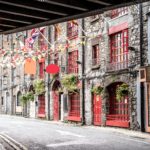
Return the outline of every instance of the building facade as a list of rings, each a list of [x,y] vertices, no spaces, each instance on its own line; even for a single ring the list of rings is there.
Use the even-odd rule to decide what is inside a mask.
[[[149,60],[149,36],[150,30],[148,26],[150,22],[149,15],[149,3],[145,3],[142,5],[140,4],[108,11],[103,13],[85,18],[74,20],[45,27],[38,36],[29,51],[19,52],[21,48],[20,40],[26,46],[26,39],[32,35],[33,30],[20,33],[16,33],[9,35],[1,35],[1,51],[8,50],[6,54],[1,53],[2,57],[0,70],[1,76],[1,94],[0,112],[5,114],[20,115],[37,118],[45,118],[49,120],[62,121],[69,121],[89,125],[121,127],[136,130],[144,130],[150,133],[150,112],[149,89],[149,83],[146,79],[141,81],[141,67],[144,71],[148,68]],[[34,91],[34,87],[33,83],[36,78],[42,79],[45,84],[45,92],[42,94],[34,96],[34,102],[29,102],[23,106],[20,103],[20,96],[29,91]],[[28,58],[35,63],[36,69],[36,73],[32,75],[26,74],[24,72],[25,65]],[[45,71],[47,64],[57,64],[60,68],[60,72],[56,76],[47,74]],[[62,79],[72,74],[71,79],[74,79],[76,87],[73,91],[65,88]],[[117,88],[124,84],[128,86],[128,93],[119,100],[117,98]],[[97,87],[103,89],[101,94],[97,94],[91,90]],[[10,67],[6,62],[11,60],[15,57],[15,66],[13,66],[13,60]],[[19,58],[17,59],[17,54]]]

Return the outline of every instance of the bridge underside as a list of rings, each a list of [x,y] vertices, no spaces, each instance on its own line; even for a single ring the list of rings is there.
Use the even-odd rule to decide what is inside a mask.
[[[38,27],[53,24],[70,20],[89,16],[104,12],[105,11],[116,8],[130,5],[148,1],[149,0],[12,0],[0,0],[0,33],[8,34],[9,33],[17,32],[30,29],[36,27]]]

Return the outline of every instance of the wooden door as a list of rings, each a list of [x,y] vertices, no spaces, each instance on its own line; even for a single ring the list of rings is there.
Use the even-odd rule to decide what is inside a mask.
[[[94,94],[93,97],[93,124],[96,125],[101,125],[101,117],[102,107],[102,103],[101,96],[97,95]]]
[[[147,84],[147,92],[146,105],[146,120],[145,118],[146,122],[146,126],[145,129],[146,127],[146,132],[150,132],[150,82],[148,83]]]
[[[45,117],[45,96],[44,95],[40,95],[38,98],[38,117]]]
[[[81,121],[80,112],[80,97],[79,93],[73,93],[71,94],[70,92],[69,99],[69,109],[68,116],[68,120],[75,121],[79,121],[80,122]]]
[[[107,111],[109,111],[107,115],[106,125],[111,126],[115,126],[127,128],[129,127],[129,101],[128,96],[122,98],[122,100],[118,101],[116,98],[116,92],[117,86],[121,85],[123,83],[115,83],[109,86],[111,87],[108,88],[109,94],[109,104],[106,104],[109,106],[109,110]]]
[[[53,111],[54,113],[53,114],[54,120],[58,121],[60,117],[59,116],[59,94],[55,91],[53,91]]]

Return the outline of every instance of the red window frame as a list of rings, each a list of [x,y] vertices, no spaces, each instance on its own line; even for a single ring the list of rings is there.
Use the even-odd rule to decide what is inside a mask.
[[[81,121],[80,114],[80,97],[79,93],[73,93],[69,95],[69,102],[70,106],[69,104],[68,120],[79,121]]]
[[[121,8],[115,9],[111,11],[111,19],[124,15],[128,13],[128,7],[123,7]]]
[[[78,58],[78,50],[74,50],[76,51],[69,52],[68,57],[68,73],[73,73],[77,74],[78,72],[78,66],[77,62]]]
[[[113,70],[117,70],[124,69],[128,67],[128,29],[126,29],[111,35],[110,38],[110,45],[111,55],[111,59],[110,61],[111,63],[109,67]]]
[[[100,51],[99,44],[96,44],[92,46],[92,66],[98,65],[100,63],[100,59],[99,61],[100,57],[99,54],[100,56]]]
[[[75,22],[74,24],[74,21],[69,21],[67,24],[67,35],[69,39],[77,38],[78,36],[78,26]]]
[[[39,64],[39,76],[42,80],[44,78],[44,74],[45,62],[44,61],[40,61]]]

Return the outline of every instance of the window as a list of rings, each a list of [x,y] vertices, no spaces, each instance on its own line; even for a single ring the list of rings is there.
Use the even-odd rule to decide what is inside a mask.
[[[39,76],[40,78],[44,78],[44,69],[45,63],[43,62],[39,62]]]
[[[1,99],[1,105],[4,105],[4,101],[2,96]]]
[[[16,84],[16,68],[12,68],[12,73],[13,83]]]
[[[93,45],[92,48],[92,66],[98,65],[100,61],[99,60],[100,56],[99,58],[99,44],[95,44],[97,45]]]
[[[77,21],[73,20],[71,21],[69,21],[67,25],[67,34],[68,38],[71,38],[69,39],[74,38],[78,36],[78,25]]]
[[[78,73],[78,66],[77,62],[78,58],[78,51],[77,50],[69,53],[68,66],[68,73]]]
[[[21,99],[21,93],[20,91],[17,95],[17,104],[15,105],[20,106],[21,106],[20,97]]]
[[[108,68],[110,71],[124,69],[128,67],[128,30],[127,29],[120,32],[114,34],[110,36],[110,41],[111,57],[111,61],[110,59],[111,63],[110,66]]]
[[[116,9],[115,9],[111,11],[111,17],[112,19],[126,14],[128,13],[128,7],[124,7]]]

